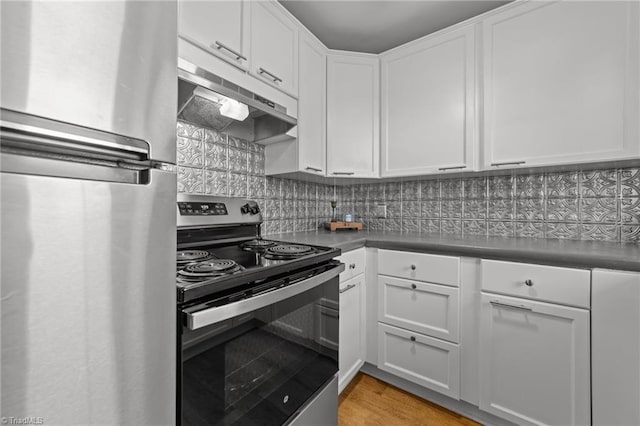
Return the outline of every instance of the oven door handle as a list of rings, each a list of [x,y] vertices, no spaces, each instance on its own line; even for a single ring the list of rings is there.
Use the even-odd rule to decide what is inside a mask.
[[[191,312],[183,310],[183,312],[186,316],[186,325],[189,330],[194,330],[229,319],[284,300],[302,293],[320,285],[339,275],[345,268],[345,264],[342,263],[327,271],[302,281],[265,293],[243,300],[224,305]]]

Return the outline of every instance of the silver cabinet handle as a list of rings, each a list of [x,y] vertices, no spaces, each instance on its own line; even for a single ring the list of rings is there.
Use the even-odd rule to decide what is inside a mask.
[[[277,76],[272,73],[261,67],[259,67],[259,74],[262,75],[266,74],[267,75],[272,78],[273,82],[276,83],[283,82],[283,80]]]
[[[355,285],[357,284],[349,284],[344,288],[340,289],[339,292],[341,294],[357,286]]]
[[[305,169],[305,170],[309,170],[317,172],[322,172],[322,169],[317,168],[309,166],[308,165]]]
[[[533,286],[533,281],[529,279],[528,279],[526,280],[525,280],[524,284],[530,287]]]
[[[219,50],[223,49],[231,53],[236,56],[236,60],[241,60],[246,61],[247,59],[246,57],[234,50],[229,47],[218,41],[215,41],[215,46],[213,45],[210,47],[214,47]]]
[[[446,167],[442,167],[437,170],[441,171],[451,170],[458,169],[463,169],[467,167],[466,165],[464,166],[456,166]]]
[[[529,307],[522,305],[514,305],[505,303],[498,301],[490,301],[490,304],[495,306],[508,308],[522,310],[531,312],[534,310],[530,307]]]
[[[509,165],[518,165],[527,163],[524,161],[513,161],[511,162],[507,162],[493,163],[489,164],[494,167],[504,166]]]
[[[349,269],[354,269],[356,268],[356,264],[354,263],[352,263],[349,265]]]
[[[410,264],[410,269],[412,270],[416,270],[416,266],[417,265],[413,264],[411,266]]]
[[[333,175],[339,175],[350,176],[356,174],[353,172],[332,172]]]

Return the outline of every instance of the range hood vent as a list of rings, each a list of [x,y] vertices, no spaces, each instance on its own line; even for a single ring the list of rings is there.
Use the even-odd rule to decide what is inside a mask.
[[[296,131],[297,119],[286,114],[286,108],[234,84],[220,77],[183,60],[179,60],[178,77],[178,118],[208,128],[260,144],[267,144],[290,140],[296,137]],[[249,114],[244,120],[239,121],[224,115],[220,110],[229,99],[235,100],[247,106]]]

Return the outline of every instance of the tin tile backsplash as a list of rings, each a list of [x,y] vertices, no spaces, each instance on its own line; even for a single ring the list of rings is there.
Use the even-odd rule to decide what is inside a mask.
[[[640,243],[640,169],[614,169],[580,172],[452,178],[390,182],[378,182],[337,187],[265,176],[265,155],[263,146],[179,121],[177,131],[178,192],[255,198],[262,207],[264,215],[263,234],[269,234],[316,229],[331,218],[330,200],[337,199],[337,217],[350,213],[369,230],[414,233],[436,233],[461,236],[473,235],[618,241]],[[386,217],[381,217],[379,205],[386,205]]]
[[[315,230],[323,222],[330,219],[330,210],[319,208],[320,202],[329,206],[329,195],[333,195],[333,187],[265,176],[265,159],[264,146],[233,137],[208,129],[198,127],[183,121],[178,121],[177,134],[178,191],[197,194],[251,198],[256,200],[264,212],[263,234],[298,231]]]
[[[352,186],[350,198],[348,193],[340,203],[353,207],[357,217],[370,229],[392,231],[451,234],[459,236],[476,235],[618,241],[636,243],[640,242],[640,169],[614,169],[595,171],[476,177],[448,178],[392,183],[378,183]],[[379,217],[378,213],[380,204],[386,205],[387,218]]]

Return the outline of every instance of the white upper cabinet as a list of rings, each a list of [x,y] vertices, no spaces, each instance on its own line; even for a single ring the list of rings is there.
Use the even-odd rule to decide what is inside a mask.
[[[265,171],[267,175],[277,175],[302,172],[319,176],[325,176],[326,172],[326,61],[327,49],[314,38],[301,33],[299,45],[299,90],[297,139],[268,145],[265,151]]]
[[[376,55],[349,53],[330,53],[327,59],[327,175],[338,177],[378,177],[379,173],[379,61]]]
[[[298,162],[300,171],[322,175],[326,174],[326,48],[311,38],[301,37],[299,53],[299,91],[298,114]]]
[[[250,72],[257,77],[293,96],[297,96],[298,52],[298,30],[294,22],[287,16],[281,7],[273,2],[256,1],[250,2],[251,30],[251,49]]]
[[[475,165],[474,111],[475,99],[475,25],[470,25],[429,37],[394,50],[381,56],[382,99],[381,176],[404,176],[426,174],[450,170],[455,171],[473,170]]]
[[[245,8],[249,5],[244,1],[217,1],[209,2],[193,0],[180,0],[179,5],[179,36],[186,40],[234,65],[243,69],[248,69],[248,29]]]
[[[484,100],[483,165],[488,168],[517,163],[527,165],[547,165],[630,158],[640,155],[639,130],[640,69],[639,65],[640,37],[638,28],[640,20],[639,4],[635,2],[600,1],[527,2],[506,8],[483,20],[483,57]]]

